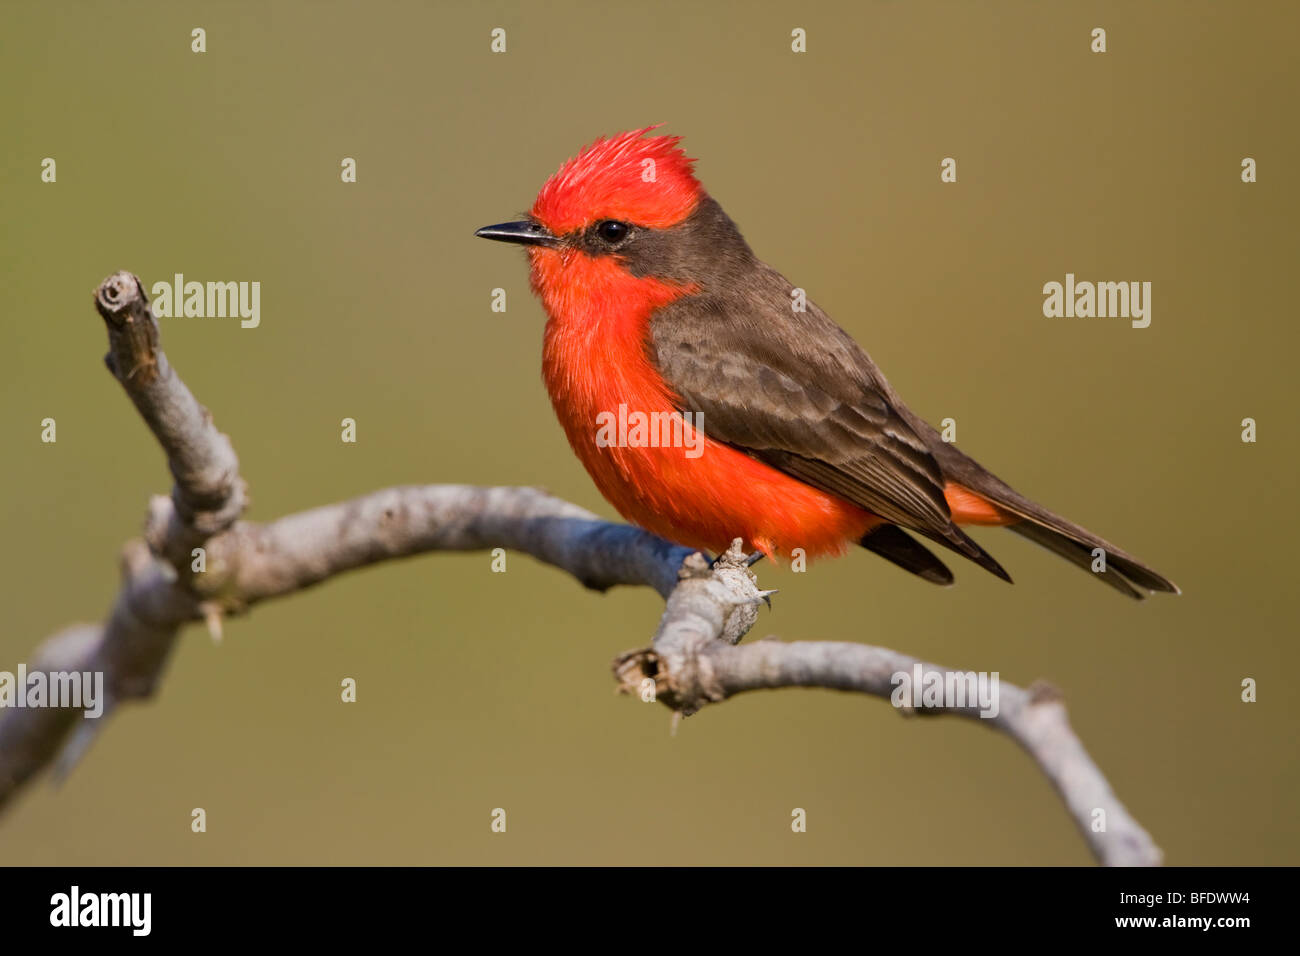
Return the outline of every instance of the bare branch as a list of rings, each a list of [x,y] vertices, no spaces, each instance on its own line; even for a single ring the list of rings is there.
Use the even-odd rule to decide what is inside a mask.
[[[240,520],[248,498],[232,445],[171,368],[159,345],[158,327],[138,279],[118,272],[98,288],[95,303],[109,330],[108,364],[166,453],[175,484],[171,496],[151,499],[143,538],[124,545],[122,587],[104,625],[72,627],[48,639],[34,651],[31,671],[103,673],[106,697],[104,717],[84,719],[76,709],[7,707],[0,715],[0,808],[51,761],[59,775],[76,763],[117,704],[153,694],[180,630],[187,622],[202,621],[219,637],[222,617],[373,563],[433,551],[462,551],[504,548],[527,553],[572,575],[586,586],[600,591],[619,584],[649,585],[668,601],[651,649],[625,654],[614,663],[622,689],[652,680],[658,699],[683,715],[746,690],[793,686],[836,688],[889,697],[895,673],[918,664],[930,672],[943,670],[889,650],[857,644],[759,642],[737,647],[771,593],[759,591],[737,542],[713,567],[697,554],[636,528],[606,523],[585,510],[535,489],[439,485],[390,488],[260,525]],[[1001,685],[1000,715],[985,722],[1011,735],[1033,756],[1063,798],[1099,860],[1111,864],[1159,863],[1160,852],[1115,796],[1073,733],[1056,694]],[[1105,809],[1109,831],[1094,834],[1090,824],[1093,809]],[[977,712],[966,706],[946,711],[969,717]]]
[[[394,558],[433,551],[473,551],[499,547],[526,553],[568,572],[589,588],[602,591],[618,584],[649,585],[666,597],[676,583],[676,569],[690,551],[635,528],[605,523],[586,510],[531,488],[441,485],[390,488],[345,502],[293,515],[265,525],[240,523],[230,532],[213,539],[209,546],[210,576],[203,580],[203,590],[220,597],[231,611],[313,585],[343,571]]]
[[[248,499],[233,446],[170,366],[160,346],[159,331],[139,279],[123,271],[107,278],[96,291],[95,303],[108,329],[109,349],[106,363],[164,449],[175,484],[170,497],[157,496],[150,501],[143,540],[129,541],[123,549],[123,585],[105,623],[62,631],[35,649],[29,671],[103,673],[105,714],[93,720],[65,707],[7,708],[0,713],[0,808],[42,769],[57,758],[56,773],[67,773],[120,702],[150,697],[156,688],[182,625],[201,619],[219,634],[222,614],[239,613],[256,602],[300,590],[342,572],[384,560],[438,550],[466,551],[500,547],[525,552],[571,573],[587,587],[603,590],[618,584],[649,585],[666,597],[676,583],[676,569],[690,551],[635,528],[608,524],[587,511],[535,489],[438,486],[391,488],[261,525],[238,521]],[[196,547],[204,550],[201,572],[192,558]]]
[[[614,670],[622,691],[636,694],[646,679],[654,681],[655,699],[686,716],[744,691],[785,687],[808,687],[851,691],[891,699],[897,689],[896,674],[914,675],[919,665],[923,681],[937,680],[940,686],[950,670],[888,649],[853,643],[829,642],[782,643],[771,638],[736,647],[738,627],[747,630],[764,595],[758,590],[737,542],[712,571],[697,559],[688,559],[681,584],[670,597],[651,648],[627,653],[614,660]],[[1162,852],[1119,800],[1071,728],[1059,693],[1042,682],[1027,690],[999,681],[996,716],[983,717],[980,703],[972,699],[961,705],[900,709],[907,714],[953,714],[978,720],[1011,736],[1030,754],[1064,800],[1068,811],[1099,861],[1108,865],[1160,865]],[[1098,819],[1104,820],[1104,831],[1093,830]]]
[[[139,280],[131,273],[119,272],[105,280],[96,291],[95,304],[108,329],[109,349],[104,362],[127,393],[165,451],[174,480],[172,520],[165,524],[151,524],[146,533],[152,549],[170,562],[183,578],[187,573],[192,548],[200,546],[206,538],[232,525],[243,512],[247,497],[231,442],[215,428],[211,416],[173,371],[159,345],[159,329]]]
[[[434,551],[472,551],[500,547],[530,554],[571,574],[589,588],[604,590],[619,584],[646,585],[666,596],[674,589],[677,567],[691,551],[636,528],[603,522],[585,510],[534,488],[447,486],[394,487],[264,524],[242,522],[205,542],[207,569],[182,584],[171,565],[157,559],[139,539],[124,548],[124,583],[105,626],[78,628],[75,646],[64,631],[36,650],[30,671],[103,672],[108,702],[104,716],[83,720],[76,711],[54,708],[0,710],[0,807],[57,754],[70,732],[78,731],[59,763],[65,773],[118,703],[152,695],[183,624],[211,618],[212,612],[238,614],[257,602],[297,591],[349,570],[390,559]],[[163,497],[154,501],[155,511],[171,507]]]

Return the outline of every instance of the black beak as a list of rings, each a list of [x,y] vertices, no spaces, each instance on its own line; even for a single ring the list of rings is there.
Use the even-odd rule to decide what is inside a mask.
[[[555,248],[561,244],[561,240],[538,223],[531,220],[524,220],[487,226],[476,230],[475,236],[488,239],[516,244],[545,246]]]

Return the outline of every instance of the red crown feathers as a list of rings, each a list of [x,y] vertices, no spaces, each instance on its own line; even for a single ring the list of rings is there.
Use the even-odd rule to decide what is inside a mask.
[[[679,148],[680,136],[643,136],[658,126],[653,126],[598,139],[564,164],[541,188],[530,214],[557,235],[577,231],[598,220],[615,219],[649,227],[668,227],[681,221],[694,210],[702,190],[692,171],[694,161]]]

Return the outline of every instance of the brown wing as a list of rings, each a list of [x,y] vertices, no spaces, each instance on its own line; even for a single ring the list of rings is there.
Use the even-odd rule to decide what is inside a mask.
[[[895,524],[912,529],[968,557],[1009,581],[1001,567],[953,523],[944,494],[944,475],[926,443],[907,422],[899,400],[865,352],[811,301],[802,312],[793,310],[792,286],[777,272],[761,265],[748,273],[742,289],[721,296],[708,291],[679,300],[657,312],[651,322],[650,356],[687,411],[702,413],[705,433],[813,486],[843,498]]]

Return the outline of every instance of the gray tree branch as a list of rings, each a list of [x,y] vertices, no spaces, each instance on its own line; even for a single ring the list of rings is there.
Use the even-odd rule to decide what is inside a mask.
[[[514,549],[567,572],[589,588],[601,590],[621,584],[650,586],[667,601],[652,647],[620,656],[614,666],[622,689],[653,685],[658,699],[684,716],[742,691],[789,686],[834,688],[890,697],[893,675],[921,662],[889,650],[857,644],[813,642],[784,644],[769,639],[737,647],[771,592],[760,592],[736,545],[712,567],[698,554],[636,528],[603,522],[589,512],[537,489],[440,485],[390,488],[261,524],[240,520],[248,498],[232,444],[173,371],[160,347],[159,331],[140,282],[130,273],[117,273],[100,284],[94,300],[109,332],[108,366],[162,446],[175,482],[170,496],[151,500],[142,537],[123,546],[121,589],[103,624],[71,627],[45,640],[33,653],[29,672],[101,672],[108,700],[102,718],[84,718],[80,710],[50,707],[0,710],[0,809],[46,766],[61,776],[80,758],[116,704],[153,695],[182,626],[201,619],[218,638],[223,617],[368,564],[433,551]],[[1026,691],[1003,684],[1001,714],[985,722],[1017,739],[1053,783],[1100,862],[1110,864],[1157,864],[1161,853],[1119,801],[1070,728],[1058,696],[1039,687]],[[1094,809],[1106,810],[1107,831],[1095,833],[1090,824]],[[946,711],[974,715],[971,707]]]
[[[854,691],[891,700],[896,688],[895,674],[913,675],[918,664],[922,674],[942,682],[950,670],[885,648],[843,642],[782,642],[769,638],[738,647],[737,642],[752,625],[765,593],[758,590],[737,541],[712,570],[697,554],[686,560],[681,584],[671,594],[651,648],[629,652],[616,659],[613,667],[622,691],[641,694],[647,681],[653,682],[655,699],[686,716],[744,691],[785,687],[807,687]],[[1120,802],[1070,726],[1060,693],[1042,681],[1024,689],[999,681],[997,716],[982,717],[979,702],[923,708],[900,707],[905,716],[951,714],[972,718],[1009,735],[1029,753],[1063,799],[1069,813],[1099,861],[1107,865],[1158,865],[1163,857],[1159,848]],[[1104,811],[1105,829],[1096,830],[1097,810]]]

